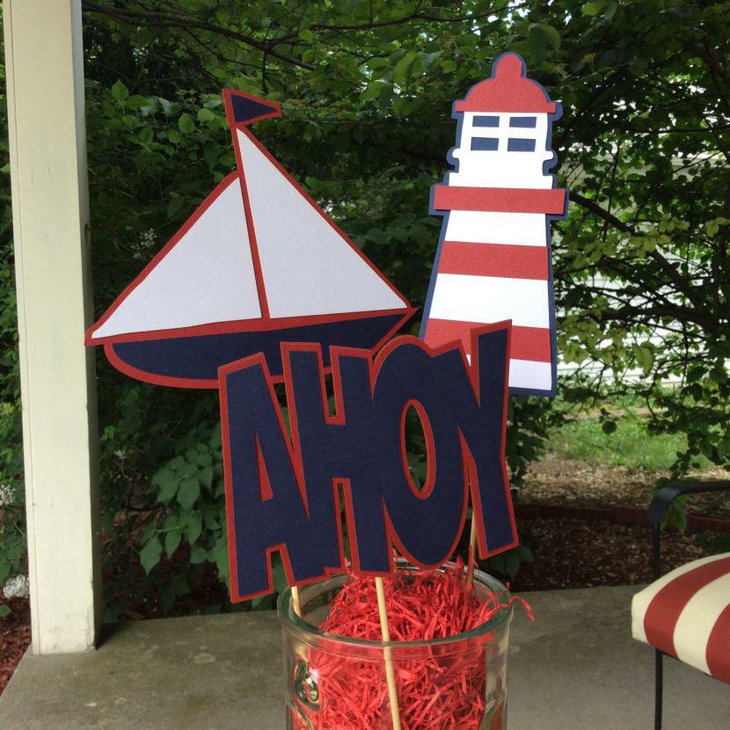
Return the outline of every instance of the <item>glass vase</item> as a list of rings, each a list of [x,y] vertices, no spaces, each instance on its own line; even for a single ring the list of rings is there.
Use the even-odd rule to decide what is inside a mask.
[[[426,641],[392,642],[361,640],[325,633],[318,628],[329,615],[332,601],[348,578],[343,575],[299,588],[301,617],[294,611],[291,590],[287,589],[279,595],[278,610],[283,629],[287,727],[291,730],[387,730],[393,728],[386,674],[386,657],[393,663],[402,730],[506,730],[507,660],[510,627],[513,612],[506,587],[491,576],[475,570],[474,585],[478,598],[487,601],[499,596],[499,608],[487,622],[459,635]],[[408,565],[405,573],[416,573],[419,569]]]

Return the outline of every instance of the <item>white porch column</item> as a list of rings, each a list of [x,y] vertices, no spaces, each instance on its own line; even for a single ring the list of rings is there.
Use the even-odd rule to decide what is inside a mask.
[[[84,87],[80,0],[4,0],[3,15],[7,80],[13,222],[20,339],[20,358],[33,650],[42,654],[79,651],[93,648],[99,624],[101,590],[97,537],[98,501],[96,447],[94,355],[83,347],[84,330],[92,318],[88,258],[88,197],[85,146]]]

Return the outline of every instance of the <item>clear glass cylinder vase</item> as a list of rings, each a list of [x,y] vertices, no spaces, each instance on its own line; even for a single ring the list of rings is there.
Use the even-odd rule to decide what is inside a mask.
[[[386,674],[386,661],[392,662],[402,730],[506,730],[507,662],[510,626],[513,612],[506,587],[491,576],[475,570],[474,583],[477,596],[488,602],[498,594],[500,607],[487,622],[467,632],[441,639],[413,642],[359,640],[326,633],[318,628],[329,615],[332,601],[347,580],[344,575],[299,588],[302,617],[294,611],[290,588],[279,595],[278,610],[283,629],[287,727],[291,730],[390,730],[393,725]],[[405,572],[417,572],[418,568],[409,566]]]

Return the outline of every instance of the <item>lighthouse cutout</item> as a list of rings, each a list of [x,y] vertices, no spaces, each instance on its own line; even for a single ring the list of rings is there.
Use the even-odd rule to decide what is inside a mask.
[[[555,177],[549,172],[558,160],[550,145],[552,122],[561,116],[560,104],[552,101],[542,86],[527,77],[525,63],[518,54],[506,53],[495,61],[491,77],[473,86],[464,99],[455,102],[452,115],[458,122],[455,146],[448,155],[454,170],[447,173],[443,183],[432,187],[431,212],[444,217],[420,335],[432,348],[460,340],[469,355],[472,328],[495,322],[512,319],[509,377],[510,392],[517,394],[555,395],[556,384],[556,346],[553,289],[550,259],[550,220],[564,217],[567,209],[567,190],[556,189]]]

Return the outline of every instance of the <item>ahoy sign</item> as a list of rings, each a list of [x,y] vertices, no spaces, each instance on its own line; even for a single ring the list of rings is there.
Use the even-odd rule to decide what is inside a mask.
[[[352,570],[359,574],[384,575],[393,570],[393,547],[415,565],[435,568],[450,558],[463,530],[470,491],[474,510],[479,554],[484,558],[518,544],[504,456],[510,324],[500,323],[473,331],[470,365],[460,345],[434,351],[413,336],[393,340],[373,359],[370,350],[332,347],[330,357],[336,412],[330,415],[325,380],[325,362],[320,344],[284,342],[281,349],[290,431],[285,425],[266,360],[261,353],[220,368],[219,377],[222,417],[232,601],[242,601],[272,591],[271,552],[279,551],[289,582],[295,586],[346,571],[342,513],[345,517]],[[405,415],[412,406],[418,414],[427,440],[427,481],[419,491],[411,478],[405,452]]]

